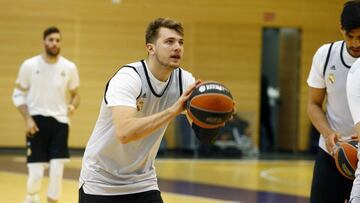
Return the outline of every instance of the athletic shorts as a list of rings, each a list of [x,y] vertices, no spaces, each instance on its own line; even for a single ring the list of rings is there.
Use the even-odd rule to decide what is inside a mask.
[[[69,158],[68,140],[69,128],[68,124],[58,122],[55,118],[36,115],[33,118],[39,129],[37,133],[30,137],[26,136],[27,156],[27,163],[48,162],[52,159],[58,159]]]
[[[108,203],[163,203],[163,202],[160,191],[156,190],[154,190],[138,193],[122,195],[110,195],[112,196],[106,195],[97,195],[85,194],[82,187],[79,190],[79,199],[78,203],[103,203],[101,202]]]
[[[349,200],[353,181],[345,177],[340,173],[336,167],[336,164],[334,158],[328,154],[328,153],[321,149],[319,149],[315,162],[312,184],[311,189],[310,199],[310,203],[344,203],[345,200]]]

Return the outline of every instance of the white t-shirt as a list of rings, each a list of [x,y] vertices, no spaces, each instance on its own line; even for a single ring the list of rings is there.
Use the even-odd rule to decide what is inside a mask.
[[[126,65],[119,70],[109,82],[105,91],[105,96],[102,102],[98,119],[88,143],[84,154],[80,178],[80,186],[83,186],[85,194],[104,195],[117,195],[137,193],[152,190],[158,190],[157,179],[154,165],[154,161],[160,145],[161,140],[166,129],[167,123],[150,135],[138,140],[125,144],[120,143],[115,134],[115,129],[113,124],[111,107],[116,106],[129,106],[137,109],[137,104],[142,103],[142,107],[137,112],[136,117],[145,117],[164,110],[176,102],[180,96],[181,90],[185,91],[187,87],[196,81],[192,75],[188,72],[179,68],[173,71],[170,77],[166,82],[162,82],[156,79],[151,73],[147,67],[145,61],[141,61]]]
[[[317,88],[326,88],[326,115],[330,126],[333,130],[338,132],[343,136],[347,137],[352,135],[354,132],[353,122],[348,104],[346,92],[346,86],[347,76],[351,66],[355,62],[356,58],[352,57],[348,52],[344,41],[338,41],[333,44],[331,52],[329,56],[327,67],[324,75],[324,68],[327,57],[330,44],[325,44],[318,49],[313,58],[313,62],[307,82],[310,87]],[[327,151],[324,138],[320,135],[319,145],[323,150]]]
[[[62,123],[69,123],[67,112],[66,94],[67,90],[75,90],[79,85],[79,77],[76,65],[70,61],[60,56],[56,63],[52,64],[46,62],[41,55],[39,55],[26,60],[25,60],[21,66],[16,82],[18,84],[22,87],[28,89],[26,101],[30,115],[40,115],[53,117],[58,121]]]

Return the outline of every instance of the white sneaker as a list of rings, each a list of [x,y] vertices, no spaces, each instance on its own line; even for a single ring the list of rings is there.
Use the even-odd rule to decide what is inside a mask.
[[[24,203],[39,203],[40,201],[39,196],[37,195],[27,195],[24,201]]]

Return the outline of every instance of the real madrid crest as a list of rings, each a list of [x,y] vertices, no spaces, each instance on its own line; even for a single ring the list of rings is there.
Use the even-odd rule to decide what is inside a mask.
[[[146,93],[145,93],[137,100],[136,104],[138,112],[139,110],[140,112],[143,108],[144,104],[144,98],[146,98]]]
[[[332,73],[330,73],[328,77],[329,82],[332,84],[336,83],[335,82],[335,75]]]
[[[139,111],[141,111],[143,107],[144,103],[143,98],[142,98],[138,100],[136,104],[138,112]]]

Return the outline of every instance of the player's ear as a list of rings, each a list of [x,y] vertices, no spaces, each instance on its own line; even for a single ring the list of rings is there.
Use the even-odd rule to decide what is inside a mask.
[[[150,43],[147,43],[146,46],[147,50],[150,56],[151,55],[155,52],[155,49],[154,44]]]

